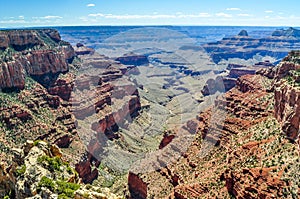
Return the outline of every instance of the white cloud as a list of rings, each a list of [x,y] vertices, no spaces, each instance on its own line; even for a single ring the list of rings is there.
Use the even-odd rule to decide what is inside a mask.
[[[93,4],[88,4],[85,6],[90,7],[95,7],[97,5]]]
[[[176,18],[176,16],[174,15],[116,15],[108,14],[104,16],[105,18],[114,19],[163,19],[172,18]]]
[[[64,17],[58,16],[54,16],[50,15],[41,17],[36,16],[30,17],[25,18],[25,16],[21,15],[13,18],[10,17],[6,19],[8,20],[0,20],[0,24],[8,24],[8,26],[24,26],[43,25],[49,25],[60,24],[62,20],[59,20],[63,18]]]
[[[20,24],[29,23],[27,22],[22,19],[18,20],[2,20],[1,19],[0,24]]]
[[[212,16],[208,13],[201,13],[197,14],[193,14],[191,15],[181,14],[176,16],[176,18],[205,18],[210,17]]]
[[[92,17],[104,17],[105,15],[101,13],[97,13],[95,14],[90,14],[87,16]]]
[[[249,17],[252,16],[252,15],[244,13],[239,13],[241,14],[237,14],[237,16],[245,17]]]
[[[263,12],[267,13],[273,13],[275,11],[269,10],[267,10]]]
[[[41,17],[41,19],[61,19],[64,17],[58,16],[53,16],[49,15],[47,16]]]
[[[171,14],[161,14],[143,15],[128,15],[130,14],[122,15],[107,14],[99,13],[95,13],[93,14],[89,14],[88,17],[95,17],[99,18],[101,17],[111,19],[166,19],[185,18],[204,18],[213,16],[208,13],[190,14],[177,13],[173,15]]]
[[[199,13],[199,15],[197,16],[202,17],[210,17],[212,16],[208,13]]]
[[[225,10],[230,11],[241,11],[241,9],[239,8],[228,8]]]
[[[221,17],[230,18],[233,16],[231,14],[227,14],[222,12],[220,13],[219,13],[214,14],[218,17]]]

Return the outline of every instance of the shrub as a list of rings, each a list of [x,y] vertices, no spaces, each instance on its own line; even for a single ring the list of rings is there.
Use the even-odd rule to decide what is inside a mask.
[[[52,191],[54,190],[55,184],[52,179],[46,178],[48,177],[43,176],[40,181],[38,185],[38,187],[39,191],[41,187],[45,187],[51,190]]]
[[[58,199],[69,199],[71,197],[69,197],[65,194],[59,194],[58,197]]]
[[[57,181],[57,191],[61,196],[62,194],[61,198],[64,195],[69,197],[73,197],[74,196],[74,192],[80,188],[80,185],[78,184],[68,182],[64,181]]]
[[[21,167],[16,170],[17,177],[18,176],[20,176],[24,174],[26,170],[26,165],[22,165]]]
[[[68,165],[66,169],[69,174],[73,174],[73,169],[69,166]]]
[[[60,158],[58,157],[54,157],[52,158],[48,156],[42,156],[37,159],[38,162],[44,164],[47,168],[51,171],[60,171],[60,168],[62,165],[63,164]],[[45,165],[45,161],[47,164]]]
[[[38,144],[41,140],[36,140],[33,142],[33,146],[37,146]]]
[[[294,79],[290,76],[289,77],[288,75],[287,80],[290,84],[293,80]]]

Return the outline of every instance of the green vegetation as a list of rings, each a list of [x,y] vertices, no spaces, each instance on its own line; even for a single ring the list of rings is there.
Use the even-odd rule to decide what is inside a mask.
[[[33,146],[37,146],[38,144],[41,140],[36,140],[33,142]]]
[[[41,191],[42,186],[43,187],[47,188],[53,192],[58,194],[58,198],[65,199],[73,198],[74,196],[74,192],[80,188],[80,185],[75,183],[68,182],[61,180],[55,181],[47,177],[43,176],[40,181],[38,185],[38,191]]]
[[[74,174],[72,173],[76,174],[76,171],[71,167],[70,166],[68,162],[63,162],[63,165],[66,166],[66,171],[70,174]]]
[[[74,169],[69,166],[68,165],[66,169],[69,174],[75,173]]]
[[[52,126],[55,121],[55,116],[43,96],[33,93],[31,89],[33,87],[37,84],[34,80],[30,78],[26,78],[26,85],[24,90],[19,92],[14,91],[8,92],[0,92],[0,102],[1,106],[0,117],[0,134],[4,137],[7,142],[6,144],[10,147],[25,143],[27,139],[31,140],[36,138],[38,135],[42,135],[47,132],[45,126]],[[14,111],[18,112],[23,111],[27,113],[29,117],[23,118],[19,118],[12,114]],[[66,131],[66,127],[61,123],[57,121],[58,125],[58,130]]]
[[[293,82],[293,78],[290,76],[288,76],[287,79],[288,83],[292,83]]]
[[[99,173],[99,177],[98,178],[95,182],[94,184],[97,186],[111,188],[115,183],[121,176],[119,173],[115,172],[107,167],[106,166],[105,164],[101,163],[98,168]]]
[[[39,36],[47,46],[48,48],[51,47],[49,48],[53,48],[59,45],[57,44],[59,43],[57,43],[53,40],[46,34],[42,31],[38,31]],[[36,46],[39,47],[41,46]]]
[[[282,132],[278,123],[274,118],[270,118],[265,121],[259,124],[249,130],[248,134],[252,134],[251,139],[247,139],[242,143],[246,143],[250,141],[259,141],[268,140],[268,142],[260,145],[260,146],[263,151],[262,155],[256,154],[260,157],[255,159],[258,161],[253,162],[252,165],[247,166],[260,167],[265,167],[269,168],[272,167],[276,167],[272,171],[276,176],[279,171],[284,171],[281,179],[287,182],[289,186],[284,189],[285,197],[289,197],[296,198],[298,188],[300,185],[299,177],[300,178],[299,170],[300,166],[300,158],[297,149],[296,144],[290,142]]]
[[[62,181],[58,181],[56,182],[57,186],[57,190],[56,190],[60,197],[58,198],[62,197],[66,197],[64,196],[70,197],[74,197],[74,192],[80,188],[80,185],[78,184]]]
[[[25,79],[25,89],[31,90],[32,88],[33,90],[36,85],[37,83],[35,80],[28,76],[26,76]]]
[[[62,160],[58,157],[54,157],[52,158],[46,155],[42,156],[37,159],[38,163],[42,164],[44,166],[51,171],[61,171],[60,167],[64,164],[63,163]]]
[[[18,92],[9,92],[11,93],[0,92],[0,100],[1,108],[6,108],[12,105],[13,104],[20,104],[20,100],[18,98]]]
[[[2,51],[0,51],[1,52],[0,55],[0,60],[4,61],[5,62],[12,61],[14,59],[13,56],[14,55],[18,52],[13,49],[14,48],[9,47]]]
[[[26,169],[26,165],[22,165],[21,167],[16,170],[16,172],[17,176],[21,176],[25,173]]]
[[[294,50],[290,52],[288,57],[284,58],[284,61],[290,61],[295,63],[300,64],[300,58],[299,60],[300,55],[300,51],[296,51]]]
[[[12,194],[12,190],[8,190],[10,191],[5,193],[7,194],[2,198],[4,199],[8,199],[13,198]],[[6,189],[6,191],[7,191],[7,190]]]
[[[38,187],[39,191],[41,187],[45,187],[51,190],[52,191],[54,191],[55,185],[55,184],[52,179],[48,178],[44,176],[43,176],[40,181],[38,185]]]
[[[300,87],[300,73],[297,69],[297,71],[293,70],[295,71],[290,71],[288,76],[285,77],[285,78],[289,85],[296,87]]]

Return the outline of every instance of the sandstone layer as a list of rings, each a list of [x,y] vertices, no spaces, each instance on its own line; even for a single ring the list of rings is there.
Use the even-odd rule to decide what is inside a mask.
[[[298,139],[298,134],[296,129],[300,127],[296,111],[298,110],[297,83],[298,77],[296,73],[298,68],[297,62],[299,55],[293,51],[283,62],[273,69],[277,75],[274,80],[262,75],[247,75],[239,77],[235,87],[216,100],[215,107],[201,113],[195,121],[197,129],[194,140],[185,152],[181,152],[181,156],[175,161],[168,164],[163,168],[155,171],[142,173],[134,171],[129,173],[128,182],[131,198],[159,198],[163,197],[178,198],[271,198],[299,197],[298,180],[298,173],[299,159],[297,142],[290,142]],[[172,134],[168,133],[161,144],[161,150],[171,144],[181,135],[176,132]],[[288,79],[283,77],[282,72],[292,76]],[[286,72],[282,67],[288,68],[295,72]],[[216,119],[224,117],[223,121]],[[272,73],[266,71],[266,75]],[[175,154],[177,149],[173,148]]]
[[[222,41],[212,42],[204,45],[203,48],[208,52],[215,63],[218,63],[223,60],[227,60],[233,58],[237,58],[245,60],[251,59],[255,56],[259,55],[264,56],[269,56],[275,58],[275,60],[279,61],[288,54],[291,50],[295,50],[299,49],[300,45],[299,30],[292,28],[285,30],[275,31],[271,36],[264,38],[253,38],[245,32],[241,32],[239,35],[231,37],[226,37],[221,40]]]
[[[53,76],[67,72],[69,69],[68,62],[71,62],[75,55],[73,48],[69,43],[61,40],[59,33],[55,30],[49,29],[43,30],[22,30],[18,31],[10,30],[0,32],[0,37],[2,37],[2,43],[0,46],[1,51],[0,72],[0,89],[24,89],[26,76],[30,76],[37,79],[41,83],[48,86],[52,83]]]

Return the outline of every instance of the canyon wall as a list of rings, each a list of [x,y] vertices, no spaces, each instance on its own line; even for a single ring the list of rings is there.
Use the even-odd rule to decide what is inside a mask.
[[[300,71],[300,56],[299,52],[291,52],[278,66],[275,77],[274,89],[275,91],[275,116],[280,123],[281,123],[283,132],[291,139],[295,141],[298,139],[300,129],[299,125],[300,121],[300,74],[299,69]]]
[[[298,34],[299,30],[292,28],[286,30],[276,31],[268,37],[264,38],[253,38],[245,31],[241,31],[241,33],[235,36],[223,38],[221,41],[213,42],[203,45],[204,49],[208,52],[215,63],[218,63],[223,60],[228,60],[232,58],[237,58],[245,60],[251,59],[258,55],[265,56],[269,56],[275,58],[275,60],[280,60],[286,56],[291,50],[297,50],[300,46],[300,42]]]
[[[299,196],[298,181],[298,163],[294,159],[299,160],[298,153],[298,145],[297,141],[299,132],[299,66],[300,56],[299,52],[291,52],[276,68],[267,68],[254,75],[249,74],[239,77],[236,82],[236,86],[225,93],[215,101],[215,106],[199,114],[194,122],[196,127],[194,140],[175,162],[171,162],[163,168],[143,173],[129,172],[128,183],[132,198],[158,198],[162,197],[187,199],[192,198],[225,198],[229,197],[244,198],[268,198],[275,197],[282,198]],[[180,140],[180,135],[175,130],[163,138],[160,148],[162,154],[164,154],[162,150]],[[213,121],[212,118],[220,118],[225,114],[224,121]],[[177,148],[173,146],[174,154]],[[181,138],[183,144],[185,138]]]
[[[0,31],[0,88],[5,92],[0,92],[0,133],[5,144],[5,150],[1,148],[0,159],[6,162],[11,160],[11,148],[19,146],[27,140],[44,140],[50,143],[58,145],[63,150],[64,156],[75,168],[84,183],[90,183],[98,177],[98,171],[99,161],[95,161],[98,151],[102,150],[103,144],[98,138],[103,136],[109,139],[119,138],[115,132],[119,125],[125,125],[126,121],[136,116],[141,107],[139,94],[135,85],[124,74],[130,70],[135,71],[135,66],[126,66],[114,60],[96,53],[94,49],[88,48],[81,44],[77,44],[74,48],[67,42],[63,41],[56,30],[48,29],[40,30],[14,30]],[[82,128],[77,124],[89,117],[94,117],[93,123],[87,128]],[[92,140],[84,140],[84,137],[89,136],[92,131],[96,135]]]
[[[49,86],[54,75],[67,72],[69,69],[68,62],[71,62],[75,56],[75,52],[70,44],[61,40],[59,33],[55,30],[49,29],[45,29],[41,30],[14,30],[0,31],[0,49],[1,53],[0,70],[0,89],[24,89],[26,76],[31,76],[37,79],[41,83],[47,86]]]

